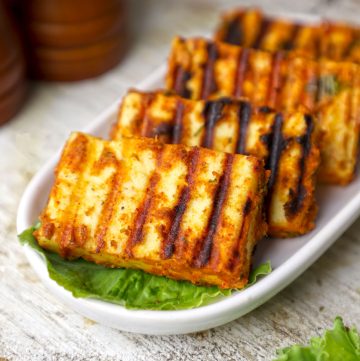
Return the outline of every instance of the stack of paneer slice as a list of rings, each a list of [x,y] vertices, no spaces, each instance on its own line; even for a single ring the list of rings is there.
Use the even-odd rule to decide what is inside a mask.
[[[55,173],[55,181],[46,206],[40,217],[41,225],[34,233],[40,245],[69,259],[80,257],[110,267],[127,267],[199,284],[216,285],[222,288],[242,288],[248,281],[252,255],[256,243],[267,234],[274,237],[291,237],[305,234],[314,228],[317,209],[315,190],[318,179],[326,183],[347,184],[354,178],[359,142],[360,96],[360,66],[347,60],[360,59],[359,30],[337,24],[317,24],[308,26],[268,18],[258,11],[240,10],[226,14],[213,41],[200,38],[175,38],[170,52],[165,89],[149,92],[129,91],[122,101],[117,121],[111,132],[111,142],[80,133],[73,133],[65,146]]]
[[[316,59],[324,57],[336,61],[348,61],[360,63],[360,27],[343,23],[326,21],[320,21],[309,23],[292,20],[271,16],[267,16],[258,9],[250,8],[239,8],[225,13],[215,35],[215,40],[249,48],[268,50],[273,52],[278,50],[293,51],[301,55]]]
[[[265,235],[266,227],[263,217],[263,200],[266,189],[267,175],[263,166],[263,161],[254,157],[213,151],[203,148],[180,145],[165,145],[149,138],[121,138],[116,141],[106,141],[79,133],[74,133],[67,142],[56,170],[56,177],[47,206],[40,217],[41,227],[34,233],[40,246],[69,258],[81,258],[111,267],[126,267],[142,269],[151,273],[198,283],[212,284],[224,288],[240,288],[247,284],[254,244]]]
[[[154,137],[165,143],[180,143],[192,146],[199,146],[230,153],[250,154],[264,160],[267,169],[271,171],[268,187],[266,206],[267,219],[269,224],[269,232],[270,236],[285,237],[304,234],[313,228],[317,209],[314,194],[316,180],[315,175],[319,162],[319,152],[315,144],[314,122],[312,116],[301,111],[294,111],[286,113],[275,112],[267,107],[257,107],[246,101],[227,98],[205,101],[194,101],[161,92],[143,93],[131,90],[124,98],[120,110],[118,121],[113,130],[112,137],[116,140],[131,136]]]
[[[245,97],[255,104],[261,106],[268,106],[278,110],[287,110],[305,106],[315,115],[322,158],[318,176],[322,182],[337,184],[347,184],[354,178],[359,142],[360,96],[360,65],[348,62],[336,62],[325,59],[314,61],[296,54],[280,52],[274,53],[235,46],[215,41],[210,41],[200,38],[185,39],[177,38],[173,42],[166,82],[167,88],[184,97],[192,99],[215,99],[221,97]]]

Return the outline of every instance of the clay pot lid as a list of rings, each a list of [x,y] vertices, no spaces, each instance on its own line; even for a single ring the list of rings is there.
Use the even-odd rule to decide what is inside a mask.
[[[126,20],[125,12],[121,9],[110,12],[91,20],[74,23],[55,23],[31,21],[25,25],[27,30],[28,35],[32,44],[48,47],[66,48],[87,45],[103,39],[121,30],[124,30],[124,24]]]
[[[23,103],[25,99],[27,91],[27,86],[23,81],[17,84],[5,94],[0,97],[0,125],[8,121],[20,110]]]
[[[31,21],[61,23],[68,23],[86,21],[97,18],[102,15],[111,11],[117,11],[118,8],[123,6],[123,0],[60,0],[55,1],[43,0],[33,0],[29,1],[24,1],[23,5],[26,16],[26,19],[33,19]]]
[[[0,72],[7,68],[11,63],[15,61],[16,57],[19,56],[19,45],[13,29],[5,11],[5,9],[0,2],[0,52],[1,56],[0,57]]]
[[[13,88],[15,84],[18,84],[25,81],[25,64],[23,59],[15,57],[14,61],[9,64],[8,66],[3,68],[0,72],[0,97],[7,93],[11,89]]]
[[[125,54],[127,47],[127,42],[122,42],[117,44],[117,46],[109,50],[107,54],[88,59],[73,61],[64,61],[50,60],[39,62],[41,61],[34,60],[34,64],[32,66],[32,74],[35,78],[44,80],[55,81],[76,81],[90,78],[98,76],[109,70],[118,64]]]
[[[63,48],[52,48],[38,47],[32,49],[32,56],[39,60],[44,62],[49,61],[56,61],[60,62],[73,61],[80,61],[94,58],[98,58],[101,62],[101,57],[106,56],[111,53],[112,49],[116,49],[121,43],[125,41],[124,35],[121,31],[112,36],[89,45],[79,47]]]

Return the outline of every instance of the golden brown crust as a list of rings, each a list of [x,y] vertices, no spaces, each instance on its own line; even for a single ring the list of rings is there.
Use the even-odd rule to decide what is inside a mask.
[[[262,161],[254,157],[221,153],[201,148],[178,145],[165,145],[157,141],[145,138],[124,138],[115,142],[101,140],[81,133],[74,133],[67,142],[56,170],[56,178],[46,207],[40,216],[41,226],[34,234],[41,246],[70,259],[79,257],[111,267],[125,267],[142,269],[148,272],[202,284],[211,284],[226,288],[242,287],[246,284],[249,272],[252,252],[256,242],[266,233],[266,226],[262,214],[262,207],[267,181]]]
[[[240,8],[227,12],[222,16],[222,20],[214,36],[215,40],[226,42],[233,45],[237,45],[270,51],[291,50],[301,55],[316,59],[323,57],[337,61],[343,61],[360,62],[360,28],[355,25],[351,25],[339,22],[321,21],[311,23],[299,22],[293,21],[285,18],[269,16],[263,13],[258,9],[252,9]]]
[[[280,52],[273,53],[259,50],[249,49],[200,38],[187,39],[175,38],[169,58],[169,68],[166,79],[167,89],[172,90],[185,97],[196,100],[200,99],[225,97],[246,97],[256,105],[266,105],[281,110],[289,110],[304,106],[314,113],[317,120],[318,134],[322,133],[320,145],[322,160],[319,177],[323,183],[346,184],[353,180],[358,152],[360,108],[359,103],[360,79],[360,68],[357,64],[346,62],[339,63],[324,59],[314,61],[290,52],[286,53]]]
[[[120,139],[124,136],[139,136],[154,137],[165,143],[181,143],[186,145],[201,146],[231,153],[251,154],[264,160],[273,174],[269,182],[270,189],[267,208],[270,235],[283,237],[303,234],[313,229],[317,208],[315,200],[315,177],[319,163],[319,151],[315,144],[316,135],[313,119],[309,114],[300,110],[280,113],[265,107],[254,107],[248,101],[225,98],[209,101],[197,101],[189,100],[173,95],[167,95],[161,91],[145,93],[133,90],[124,97],[119,113],[117,124],[113,127],[112,139]]]

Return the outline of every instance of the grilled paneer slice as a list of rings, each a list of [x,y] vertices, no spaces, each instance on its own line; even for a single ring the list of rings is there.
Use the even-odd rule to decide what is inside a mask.
[[[303,105],[316,115],[317,128],[322,135],[320,145],[322,160],[319,172],[320,180],[327,183],[348,184],[354,177],[359,142],[360,96],[360,65],[344,62],[340,63],[327,60],[314,61],[291,53],[278,52],[274,53],[240,47],[200,38],[185,39],[177,38],[173,42],[166,82],[167,88],[186,98],[197,99],[212,99],[222,97],[245,97],[257,105],[266,105],[279,110],[288,110]]]
[[[287,19],[274,17],[263,14],[260,10],[252,8],[253,9],[239,8],[226,13],[222,16],[222,21],[215,34],[215,39],[235,45],[273,51],[284,50],[294,50],[300,54],[316,59],[323,57],[337,61],[350,61],[360,63],[360,29],[358,26],[326,21],[321,21],[309,23],[298,22]]]
[[[73,133],[67,143],[55,173],[56,178],[46,207],[40,217],[41,227],[34,233],[41,247],[71,259],[79,257],[111,267],[123,267],[141,269],[147,272],[202,284],[218,285],[223,288],[236,288],[244,286],[247,282],[254,245],[264,234],[266,230],[262,208],[267,178],[262,161],[250,156],[228,154],[211,150],[181,145],[166,145],[149,138],[122,138],[117,141],[106,141],[80,133]]]
[[[272,236],[286,237],[304,234],[313,228],[317,209],[314,195],[315,175],[319,162],[319,152],[314,143],[315,135],[312,116],[299,111],[284,113],[277,113],[266,107],[253,107],[248,101],[225,98],[209,101],[197,101],[189,100],[173,95],[167,95],[161,92],[142,93],[134,90],[129,92],[124,98],[120,110],[117,123],[113,128],[112,139],[120,139],[124,136],[136,136],[155,137],[165,143],[180,143],[193,146],[201,146],[231,153],[237,153],[254,155],[264,160],[267,168],[271,171],[267,201],[267,218],[269,226],[268,234]]]

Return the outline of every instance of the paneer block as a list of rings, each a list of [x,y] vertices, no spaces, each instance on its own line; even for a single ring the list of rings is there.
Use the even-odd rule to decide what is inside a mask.
[[[221,97],[245,97],[258,106],[269,106],[277,110],[290,110],[304,105],[315,115],[317,132],[323,136],[319,138],[322,160],[318,176],[323,183],[347,184],[354,178],[359,142],[360,96],[360,66],[354,63],[344,62],[340,63],[323,59],[314,61],[289,52],[270,52],[245,48],[199,38],[185,39],[175,38],[169,59],[169,67],[166,80],[167,89],[187,98],[194,99],[213,99]]]
[[[123,137],[136,136],[154,137],[165,143],[179,143],[187,145],[207,147],[219,151],[253,155],[263,159],[268,170],[271,170],[266,208],[269,229],[268,233],[272,236],[285,237],[300,235],[313,229],[317,208],[314,194],[316,179],[316,173],[319,163],[319,151],[314,143],[315,137],[314,124],[312,116],[301,111],[294,111],[286,113],[276,112],[267,107],[254,107],[248,101],[225,98],[208,101],[199,101],[188,100],[175,95],[168,95],[161,92],[151,92],[145,93],[134,90],[128,93],[123,99],[118,118],[112,132],[112,138],[116,140]]]
[[[71,259],[80,257],[110,267],[122,267],[140,269],[150,273],[201,284],[216,285],[223,288],[240,288],[247,284],[253,250],[256,243],[266,233],[266,225],[263,218],[263,200],[266,189],[267,175],[262,161],[250,156],[234,155],[202,148],[179,145],[166,145],[150,138],[120,138],[116,141],[106,141],[80,133],[73,133],[67,143],[55,173],[55,180],[47,204],[40,217],[41,226],[34,234],[41,247],[58,253],[62,256]]]
[[[324,57],[336,61],[348,61],[360,63],[360,27],[355,25],[338,22],[333,22],[325,20],[312,21],[311,23],[266,15],[261,10],[254,8],[240,8],[229,11],[223,14],[221,22],[215,34],[215,39],[221,41],[240,46],[272,51],[285,50],[287,51],[292,50],[300,54],[314,59],[318,59]]]

